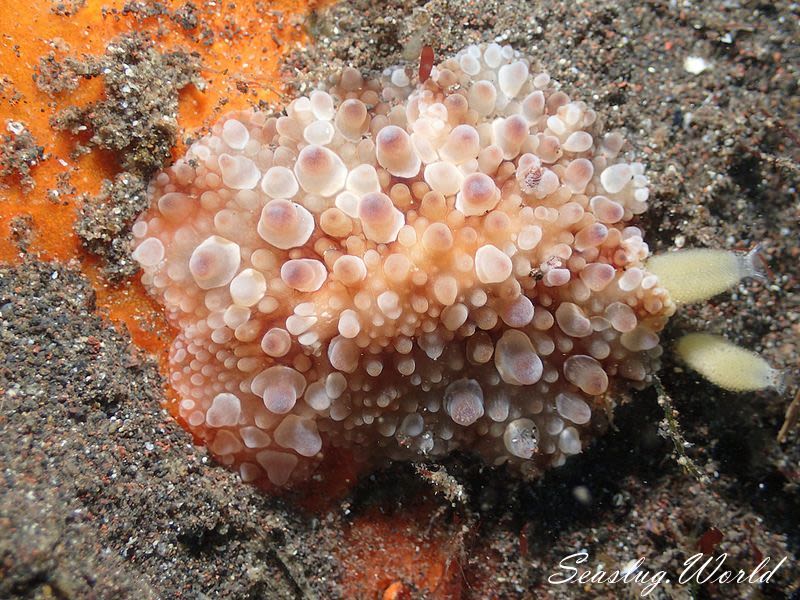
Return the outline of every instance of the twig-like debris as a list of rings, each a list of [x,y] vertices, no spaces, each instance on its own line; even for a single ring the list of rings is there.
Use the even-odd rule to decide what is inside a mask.
[[[785,440],[790,430],[797,424],[798,418],[800,418],[800,387],[798,390],[793,400],[788,407],[785,414],[785,420],[777,436],[777,442],[782,444]]]
[[[686,453],[686,447],[691,445],[683,436],[679,426],[678,413],[675,409],[659,378],[654,375],[654,384],[658,397],[658,403],[664,412],[664,418],[659,424],[659,434],[672,441],[677,455],[677,462],[692,476],[702,483],[709,483],[709,479],[700,468]]]
[[[464,487],[455,477],[448,473],[445,467],[440,465],[429,465],[422,463],[415,464],[416,473],[433,486],[435,492],[442,495],[454,506],[457,504],[465,504],[468,500],[468,495]]]

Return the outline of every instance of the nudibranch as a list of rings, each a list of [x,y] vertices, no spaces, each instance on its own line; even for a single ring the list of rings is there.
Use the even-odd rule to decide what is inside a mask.
[[[604,428],[619,392],[647,386],[660,366],[660,333],[680,300],[705,298],[752,274],[738,254],[719,251],[699,259],[671,253],[649,263],[649,249],[633,220],[647,209],[648,183],[643,164],[625,159],[621,134],[603,132],[599,116],[583,101],[573,100],[545,73],[531,72],[531,61],[507,45],[470,46],[435,66],[422,84],[413,79],[414,69],[395,67],[373,81],[347,68],[323,88],[289,103],[282,117],[252,110],[228,114],[149,185],[152,207],[134,224],[134,257],[143,268],[142,280],[179,331],[169,354],[170,383],[179,396],[179,416],[222,463],[238,470],[243,480],[289,486],[309,478],[330,447],[346,447],[360,460],[436,458],[458,449],[479,454],[490,465],[506,464],[531,476],[578,453]],[[719,286],[704,276],[725,266]],[[702,343],[685,344],[703,359]]]

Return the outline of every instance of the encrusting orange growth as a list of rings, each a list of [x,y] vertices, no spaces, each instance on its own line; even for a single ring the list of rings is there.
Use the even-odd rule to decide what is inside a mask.
[[[357,573],[358,577],[349,578],[341,583],[343,596],[349,598],[381,598],[385,600],[404,600],[423,596],[433,598],[459,598],[464,584],[458,538],[436,528],[427,532],[418,525],[429,521],[436,508],[435,504],[423,504],[387,514],[373,509],[355,519],[347,531],[345,545],[352,550],[342,557],[344,570]]]
[[[97,194],[104,179],[112,179],[118,168],[114,155],[99,150],[73,158],[74,136],[52,130],[49,118],[69,104],[85,106],[103,96],[101,78],[82,83],[77,89],[54,98],[37,88],[32,76],[39,58],[67,44],[69,52],[56,51],[75,56],[103,54],[108,43],[117,36],[133,29],[151,33],[159,47],[167,49],[179,46],[200,53],[203,65],[202,77],[210,83],[202,93],[191,86],[181,91],[179,123],[187,130],[209,126],[222,107],[243,107],[259,100],[274,101],[280,83],[279,68],[283,55],[304,39],[298,29],[291,27],[276,28],[279,10],[286,20],[307,13],[310,3],[285,0],[270,3],[270,11],[256,9],[254,0],[220,4],[216,14],[203,13],[204,23],[218,32],[234,20],[242,31],[229,39],[217,35],[209,46],[195,39],[169,18],[149,17],[138,22],[135,15],[115,16],[110,12],[123,10],[125,0],[88,0],[81,9],[66,18],[51,11],[51,2],[38,2],[39,6],[23,10],[11,9],[9,1],[1,0],[0,12],[15,16],[3,19],[2,60],[3,96],[0,100],[0,132],[5,134],[9,122],[22,122],[44,149],[45,159],[31,170],[35,186],[31,191],[15,184],[13,176],[4,179],[0,207],[0,260],[13,262],[21,259],[9,227],[13,218],[26,215],[32,217],[32,240],[27,252],[45,259],[65,260],[79,258],[98,295],[98,304],[113,320],[125,323],[140,348],[162,355],[172,334],[137,281],[110,288],[102,279],[94,259],[85,256],[73,227],[82,193]],[[66,174],[77,191],[48,198],[48,191],[59,188],[58,176]],[[236,88],[242,79],[241,64],[247,64],[246,80],[252,93],[247,96]],[[169,9],[176,9],[186,3],[174,0],[162,3]]]

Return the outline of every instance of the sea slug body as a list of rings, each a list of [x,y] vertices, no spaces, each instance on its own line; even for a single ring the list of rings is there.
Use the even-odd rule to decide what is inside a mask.
[[[425,83],[415,84],[403,68],[388,69],[379,80],[368,80],[347,68],[324,90],[293,100],[279,118],[255,110],[229,114],[150,184],[152,208],[136,223],[134,256],[143,267],[143,282],[179,331],[170,352],[170,383],[179,394],[179,416],[223,463],[237,469],[245,481],[268,479],[275,486],[291,485],[309,478],[331,446],[346,447],[362,460],[438,457],[457,449],[475,452],[492,465],[507,464],[532,476],[580,452],[605,427],[614,392],[646,386],[660,365],[659,333],[676,307],[667,290],[646,267],[649,250],[641,230],[629,223],[647,209],[648,189],[643,164],[622,159],[623,137],[603,132],[597,114],[581,101],[571,100],[547,74],[533,72],[529,61],[509,46],[471,46],[434,67]]]

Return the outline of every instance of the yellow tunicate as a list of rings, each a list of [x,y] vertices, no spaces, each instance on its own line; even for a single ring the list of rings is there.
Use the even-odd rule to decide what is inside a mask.
[[[738,392],[759,390],[770,387],[782,391],[784,384],[782,371],[772,368],[765,360],[755,353],[740,347],[719,336],[708,334],[696,333],[684,336],[677,342],[676,352],[687,365],[698,372],[715,385],[728,390]]]
[[[742,253],[710,249],[693,249],[667,253],[651,257],[647,263],[646,269],[658,276],[660,284],[669,291],[674,302],[687,303],[705,300],[729,289],[746,277],[763,277],[757,257],[759,248],[746,253]]]

